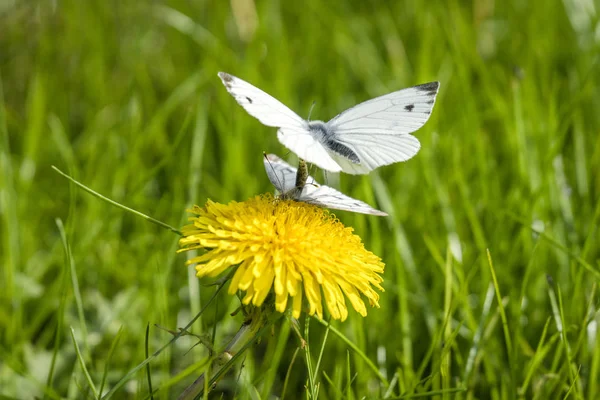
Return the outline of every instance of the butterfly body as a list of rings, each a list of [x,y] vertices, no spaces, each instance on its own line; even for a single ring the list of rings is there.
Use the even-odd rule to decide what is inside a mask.
[[[337,141],[335,132],[331,129],[328,123],[321,121],[310,121],[308,124],[308,129],[313,138],[323,146],[327,150],[330,155],[338,155],[344,157],[354,163],[360,163],[360,160],[354,151],[347,146]]]
[[[280,193],[278,196],[279,199],[286,200],[299,200],[302,196],[302,190],[304,189],[297,188],[293,188],[288,191],[284,193]]]

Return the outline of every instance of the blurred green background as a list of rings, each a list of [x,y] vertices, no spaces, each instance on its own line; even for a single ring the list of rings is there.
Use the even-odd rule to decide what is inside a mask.
[[[172,337],[153,323],[174,330],[187,324],[216,289],[199,282],[176,249],[178,236],[83,192],[50,168],[52,164],[104,195],[178,228],[186,221],[185,208],[207,201],[240,201],[272,189],[263,170],[262,151],[290,155],[276,140],[276,130],[261,125],[233,101],[216,75],[223,70],[261,87],[304,117],[315,102],[311,118],[326,120],[361,101],[419,83],[440,80],[440,92],[430,121],[417,134],[423,149],[410,161],[379,169],[368,176],[320,176],[332,185],[391,214],[387,219],[336,212],[386,264],[380,307],[363,319],[353,310],[345,323],[332,323],[354,345],[354,349],[312,320],[310,340],[313,362],[323,352],[317,379],[320,399],[377,398],[438,393],[437,398],[495,399],[520,398],[600,398],[599,276],[600,154],[600,30],[598,4],[590,0],[432,1],[304,2],[236,0],[229,1],[1,0],[0,5],[0,206],[1,217],[0,350],[0,396],[19,398],[92,398],[89,380],[106,392],[144,360],[145,326],[150,323],[149,346],[152,353]],[[288,398],[306,397],[307,363],[288,322],[281,322],[223,379],[209,397],[274,398]],[[204,370],[209,352],[192,337],[183,337],[149,364],[156,399],[174,398]],[[240,301],[223,293],[191,329],[221,349],[242,324],[242,315],[230,316]],[[117,387],[113,398],[148,398],[149,389],[144,369]],[[84,375],[73,340],[77,343],[90,377]],[[380,371],[378,377],[358,354],[365,354]]]

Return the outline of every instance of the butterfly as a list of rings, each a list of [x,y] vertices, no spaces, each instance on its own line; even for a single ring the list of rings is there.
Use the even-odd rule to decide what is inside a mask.
[[[296,169],[275,155],[269,154],[264,157],[264,165],[269,179],[280,194],[280,198],[286,199],[290,199],[315,205],[321,207],[379,216],[387,216],[388,214],[382,211],[376,209],[363,202],[345,195],[337,190],[333,188],[323,185],[319,185],[312,176],[308,175],[306,164],[302,159],[300,162],[300,168]]]
[[[410,134],[423,126],[429,118],[434,105],[440,82],[426,83],[387,94],[361,103],[341,113],[327,122],[305,120],[273,97],[245,81],[224,72],[218,74],[227,90],[246,111],[265,125],[278,128],[278,138],[282,144],[295,153],[301,158],[323,169],[333,172],[345,172],[351,174],[366,174],[378,167],[410,159],[420,150],[419,140]]]

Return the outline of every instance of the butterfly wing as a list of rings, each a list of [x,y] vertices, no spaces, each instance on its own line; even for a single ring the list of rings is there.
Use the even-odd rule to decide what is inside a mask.
[[[306,185],[298,200],[321,207],[371,215],[382,216],[387,216],[388,214],[382,211],[378,210],[363,202],[348,196],[333,188],[323,185],[318,186]]]
[[[251,84],[229,74],[220,71],[218,74],[227,90],[235,99],[249,114],[257,119],[263,124],[267,126],[280,128],[284,127],[301,131],[306,130],[307,122],[283,104],[271,96]]]
[[[315,140],[310,133],[300,132],[296,130],[281,128],[278,132],[278,138],[281,143],[296,154],[301,158],[312,164],[314,164],[323,169],[332,172],[339,172],[343,170],[338,163],[322,144]]]
[[[284,194],[289,192],[295,188],[297,169],[291,166],[272,153],[264,157],[264,166],[269,179],[279,193]]]
[[[301,201],[321,207],[341,210],[373,215],[386,216],[387,214],[381,211],[375,209],[363,202],[352,198],[330,187],[323,185],[319,185],[312,176],[308,176],[307,181],[301,192],[294,192],[297,170],[275,155],[269,153],[264,160],[264,166],[270,181],[280,193],[285,194],[292,193],[294,200]]]
[[[360,159],[360,163],[354,163],[335,153],[329,152],[332,157],[341,167],[342,171],[353,174],[365,174],[378,167],[410,159],[420,150],[419,140],[410,134],[423,126],[429,118],[434,105],[440,82],[431,82],[398,91],[366,101],[343,112],[331,120],[327,124],[333,142],[339,143],[351,149]]]
[[[344,172],[351,174],[367,174],[377,167],[407,160],[413,157],[420,150],[420,143],[417,138],[409,134],[396,136],[390,135],[374,134],[354,134],[351,136],[336,139],[349,148],[358,156],[360,163],[354,163],[340,155],[331,152],[331,156]]]
[[[218,74],[227,90],[244,109],[263,124],[267,126],[279,128],[278,138],[282,144],[295,153],[301,158],[322,168],[334,172],[338,172],[342,169],[332,158],[325,149],[310,133],[307,122],[275,98],[245,81],[224,72],[219,72]]]

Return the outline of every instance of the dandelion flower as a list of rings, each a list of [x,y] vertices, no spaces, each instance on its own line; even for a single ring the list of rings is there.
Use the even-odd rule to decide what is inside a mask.
[[[279,200],[268,194],[254,197],[244,202],[233,201],[226,205],[208,201],[204,207],[195,206],[191,211],[190,224],[182,228],[183,235],[179,243],[182,251],[197,249],[205,250],[202,254],[189,260],[188,264],[196,264],[197,276],[217,276],[229,268],[237,266],[229,288],[229,293],[233,294],[240,290],[246,292],[241,303],[261,306],[273,287],[276,311],[284,312],[287,307],[289,297],[292,297],[292,315],[298,319],[302,308],[303,295],[308,301],[308,314],[323,317],[323,298],[333,319],[345,320],[348,314],[346,298],[359,314],[366,317],[367,311],[361,295],[365,296],[371,305],[379,307],[377,289],[383,291],[381,285],[384,266],[380,258],[365,249],[360,237],[352,233],[352,228],[346,227],[331,213],[316,206],[290,200]]]

